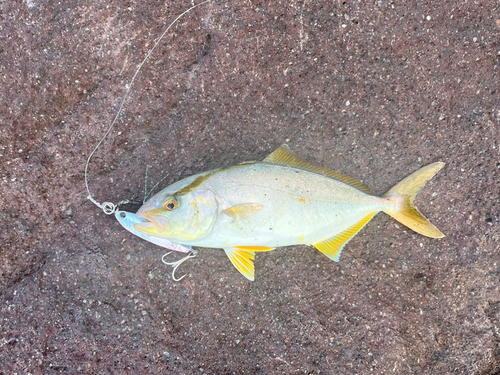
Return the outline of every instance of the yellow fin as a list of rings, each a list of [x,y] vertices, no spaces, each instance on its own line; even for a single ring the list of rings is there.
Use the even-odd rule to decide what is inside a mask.
[[[333,237],[318,243],[314,244],[316,248],[331,259],[338,262],[340,257],[341,252],[346,243],[350,241],[373,217],[376,213],[370,213],[356,224],[337,235]]]
[[[418,170],[400,182],[386,193],[383,197],[394,199],[394,208],[383,210],[385,212],[398,221],[416,232],[432,238],[440,238],[445,237],[443,233],[431,223],[414,207],[413,202],[416,196],[425,184],[441,170],[445,163],[441,162],[437,162],[426,166]]]
[[[338,180],[366,193],[371,195],[373,194],[370,189],[363,184],[351,178],[328,169],[311,164],[301,159],[294,154],[285,143],[272,153],[266,157],[263,161],[267,163],[284,166],[289,166],[300,169],[319,174]]]
[[[246,204],[241,204],[233,206],[221,212],[225,214],[236,220],[249,218],[263,209],[263,205],[255,203],[244,203]]]
[[[254,265],[253,261],[254,259],[254,251],[240,250],[232,248],[225,248],[224,250],[226,254],[231,262],[241,274],[251,281],[254,281]]]
[[[240,250],[244,250],[256,252],[262,252],[274,250],[276,248],[271,247],[261,246],[233,246],[234,249]]]

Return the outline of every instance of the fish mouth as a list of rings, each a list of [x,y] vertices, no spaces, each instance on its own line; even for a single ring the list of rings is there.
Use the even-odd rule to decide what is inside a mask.
[[[134,224],[134,228],[140,232],[147,234],[157,234],[166,231],[169,222],[168,218],[161,214],[165,213],[165,210],[158,208],[154,209],[142,212],[138,211],[137,216],[146,221]]]

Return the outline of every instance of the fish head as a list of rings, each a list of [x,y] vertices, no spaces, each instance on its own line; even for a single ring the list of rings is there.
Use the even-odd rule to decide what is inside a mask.
[[[137,212],[137,216],[145,221],[143,222],[134,224],[134,228],[139,232],[156,237],[165,238],[180,243],[184,243],[194,241],[202,238],[210,234],[218,215],[218,205],[215,195],[210,189],[200,188],[187,192],[174,192],[173,194],[171,189],[167,188],[154,196],[143,205]]]

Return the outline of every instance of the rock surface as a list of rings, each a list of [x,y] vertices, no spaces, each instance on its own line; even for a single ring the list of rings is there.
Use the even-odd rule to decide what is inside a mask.
[[[93,158],[89,168],[89,187],[97,202],[143,197],[146,164],[150,186],[168,174],[161,187],[198,172],[264,157],[285,142],[302,158],[358,179],[380,194],[423,165],[440,160],[448,164],[421,192],[416,205],[448,236],[441,240],[420,237],[381,213],[346,247],[338,264],[308,246],[294,246],[256,256],[256,282],[250,283],[233,268],[221,250],[203,250],[179,270],[189,274],[181,283],[172,282],[170,269],[161,263],[162,249],[133,237],[86,199],[84,167],[87,158],[110,124],[135,70],[164,28],[193,2],[189,1],[66,1],[27,0],[0,2],[0,374],[460,374],[491,375],[500,373],[500,226],[499,222],[500,76],[500,4],[497,0],[432,2],[352,1],[213,1],[184,16],[163,40],[137,78],[120,119]]]

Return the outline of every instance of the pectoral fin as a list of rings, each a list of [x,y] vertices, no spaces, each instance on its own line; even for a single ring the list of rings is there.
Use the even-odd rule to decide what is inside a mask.
[[[376,213],[370,213],[356,224],[339,234],[335,236],[320,242],[313,244],[316,248],[331,259],[338,262],[340,257],[341,252],[346,243],[350,241],[372,218]]]
[[[257,213],[263,209],[263,205],[256,203],[244,203],[246,204],[241,204],[233,206],[221,212],[226,215],[227,215],[236,220],[249,218]]]
[[[238,249],[232,248],[225,248],[224,250],[226,254],[231,262],[241,274],[251,281],[254,281],[254,264],[253,262],[255,253],[252,251]]]

